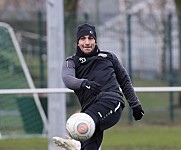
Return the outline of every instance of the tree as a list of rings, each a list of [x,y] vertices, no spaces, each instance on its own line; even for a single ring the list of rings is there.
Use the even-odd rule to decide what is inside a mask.
[[[176,8],[178,13],[181,13],[181,1],[179,0],[175,0],[175,2]]]

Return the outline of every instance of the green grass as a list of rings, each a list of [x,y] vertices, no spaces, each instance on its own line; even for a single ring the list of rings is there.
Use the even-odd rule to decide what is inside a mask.
[[[0,140],[0,150],[45,150],[49,149],[47,148],[48,146],[48,142],[46,138],[24,138],[20,139],[22,138],[18,138],[16,139],[10,139]]]
[[[181,135],[181,126],[172,125],[166,126],[158,126],[144,125],[139,123],[135,123],[133,126],[129,125],[123,125],[119,123],[117,125],[110,129],[106,131],[105,130],[105,134],[102,146],[102,150],[181,150],[181,141],[180,143]],[[48,142],[47,138],[25,138],[21,139],[12,139],[0,140],[0,150],[47,150],[48,148]]]
[[[117,125],[117,126],[111,129],[106,131],[102,148],[104,150],[180,150],[181,148],[181,141],[180,143],[181,135],[181,126],[148,126],[144,125],[125,126]]]

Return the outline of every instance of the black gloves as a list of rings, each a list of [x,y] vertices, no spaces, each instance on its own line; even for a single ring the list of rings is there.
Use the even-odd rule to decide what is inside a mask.
[[[142,109],[141,105],[134,107],[133,110],[133,115],[135,120],[139,120],[143,117],[144,113],[143,109]]]
[[[94,81],[85,80],[85,82],[84,80],[81,86],[81,88],[86,88],[84,89],[90,90],[90,93],[91,91],[93,95],[97,95],[101,92],[100,87],[101,89],[101,85]]]

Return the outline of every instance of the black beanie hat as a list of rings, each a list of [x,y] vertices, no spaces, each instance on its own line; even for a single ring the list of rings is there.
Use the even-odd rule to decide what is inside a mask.
[[[94,38],[96,42],[96,37],[97,39],[96,34],[95,26],[91,25],[87,23],[81,25],[79,25],[77,29],[77,44],[80,38],[81,37],[85,35],[92,35]]]

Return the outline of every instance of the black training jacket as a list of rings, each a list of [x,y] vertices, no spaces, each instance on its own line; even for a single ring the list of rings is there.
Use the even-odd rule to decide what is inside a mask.
[[[67,58],[63,65],[62,70],[62,78],[67,88],[74,90],[80,102],[82,109],[86,109],[88,106],[97,101],[116,101],[120,101],[124,107],[124,102],[122,93],[123,93],[130,107],[133,108],[141,104],[135,92],[133,87],[129,76],[127,72],[123,66],[119,61],[115,54],[107,51],[100,51],[99,53],[93,56],[88,57],[72,56]],[[101,91],[98,96],[91,95],[91,93],[88,89],[84,89],[80,88],[82,83],[84,80],[88,80],[98,82],[101,86]]]

